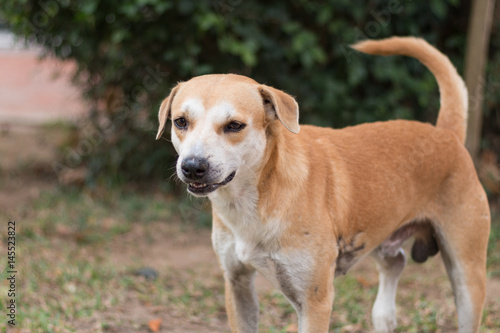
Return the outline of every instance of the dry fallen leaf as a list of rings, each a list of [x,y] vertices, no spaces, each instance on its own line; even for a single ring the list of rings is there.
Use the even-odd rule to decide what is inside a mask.
[[[286,329],[286,332],[289,333],[293,333],[298,332],[298,328],[297,324],[293,323],[289,325],[288,325]]]
[[[356,276],[356,280],[363,286],[361,287],[367,288],[371,286],[371,283],[365,278],[361,276],[357,277]]]
[[[340,331],[342,333],[353,333],[362,332],[363,327],[362,326],[361,324],[350,324],[352,325],[343,326]]]
[[[162,319],[152,319],[154,320],[150,320],[148,324],[149,329],[153,332],[159,332],[160,327],[162,322]]]

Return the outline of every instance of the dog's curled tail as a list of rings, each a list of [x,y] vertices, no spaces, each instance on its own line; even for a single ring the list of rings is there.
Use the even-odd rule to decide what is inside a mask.
[[[468,95],[466,86],[453,65],[447,57],[435,48],[422,39],[413,37],[393,37],[388,39],[376,40],[365,40],[350,46],[355,49],[365,53],[377,55],[403,55],[413,57],[422,62],[434,75],[438,83],[440,94],[440,109],[436,126],[452,130],[458,137],[463,144],[465,142],[467,121],[468,101]]]

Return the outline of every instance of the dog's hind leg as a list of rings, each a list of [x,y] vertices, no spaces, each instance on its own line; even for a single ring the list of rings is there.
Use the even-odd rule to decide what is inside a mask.
[[[489,216],[486,218],[484,213],[483,217],[479,216],[475,219],[471,219],[466,223],[456,223],[452,225],[451,221],[447,221],[447,226],[443,226],[438,233],[438,243],[441,251],[444,264],[453,289],[458,316],[458,332],[464,333],[478,332],[482,316],[482,311],[484,303],[486,290],[486,252],[489,229]],[[454,216],[457,218],[463,218],[464,216]],[[457,232],[457,228],[462,230]]]
[[[458,317],[458,332],[463,333],[479,332],[486,292],[486,269],[487,249],[490,227],[490,213],[487,198],[481,185],[478,181],[474,184],[470,185],[466,188],[453,189],[453,193],[449,192],[439,201],[435,202],[433,210],[436,216],[436,238],[453,290]]]
[[[375,302],[372,309],[372,320],[374,328],[376,332],[391,332],[397,327],[395,301],[398,282],[406,263],[406,257],[402,249],[396,252],[396,255],[389,254],[379,247],[371,254],[375,258],[379,274],[379,286]]]

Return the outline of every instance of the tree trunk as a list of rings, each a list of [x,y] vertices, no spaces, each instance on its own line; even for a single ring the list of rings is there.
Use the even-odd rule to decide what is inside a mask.
[[[485,68],[487,61],[488,49],[494,12],[494,0],[473,0],[468,29],[465,64],[465,80],[469,94],[469,115],[467,129],[466,147],[476,163],[480,146],[483,112],[483,103],[485,80],[484,76]]]

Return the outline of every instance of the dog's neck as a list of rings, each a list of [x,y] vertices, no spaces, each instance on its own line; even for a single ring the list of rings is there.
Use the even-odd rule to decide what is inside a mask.
[[[290,207],[296,199],[300,188],[305,185],[309,172],[309,162],[306,155],[306,149],[298,138],[300,134],[294,134],[285,129],[278,121],[268,127],[268,144],[263,162],[258,185],[259,197],[259,207],[261,216],[273,216],[280,219],[284,218],[286,211],[279,208],[281,207]]]

